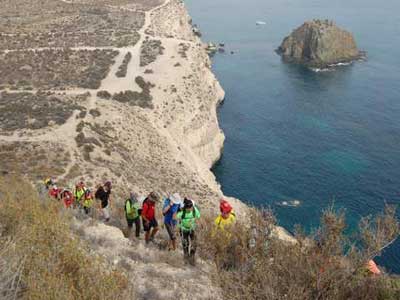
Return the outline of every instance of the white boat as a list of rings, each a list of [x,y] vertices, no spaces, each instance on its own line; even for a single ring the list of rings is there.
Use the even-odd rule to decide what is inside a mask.
[[[262,21],[258,21],[257,20],[256,25],[260,25],[258,26],[262,25],[266,25],[266,22]]]

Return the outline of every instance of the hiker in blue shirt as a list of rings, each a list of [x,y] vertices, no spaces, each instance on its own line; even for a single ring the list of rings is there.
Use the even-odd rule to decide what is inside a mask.
[[[168,250],[176,250],[176,230],[175,228],[177,223],[176,216],[177,213],[180,207],[182,200],[179,194],[177,192],[169,197],[170,198],[165,199],[163,207],[164,223],[166,229],[168,233],[170,239],[169,246]]]

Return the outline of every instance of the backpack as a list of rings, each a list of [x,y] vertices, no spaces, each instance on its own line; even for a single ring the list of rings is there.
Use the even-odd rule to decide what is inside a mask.
[[[126,205],[129,200],[131,206],[132,206],[131,200],[129,199],[128,198],[125,202],[124,209],[125,213],[127,213]]]
[[[98,199],[100,199],[102,194],[104,191],[103,187],[101,186],[96,190],[95,194],[95,198]]]
[[[182,208],[182,210],[180,207],[180,211],[182,211],[182,215],[181,219],[184,220],[186,215],[186,209]],[[199,209],[195,206],[193,206],[193,209],[191,213],[192,213],[193,218],[195,218],[196,214],[196,210],[197,210]]]

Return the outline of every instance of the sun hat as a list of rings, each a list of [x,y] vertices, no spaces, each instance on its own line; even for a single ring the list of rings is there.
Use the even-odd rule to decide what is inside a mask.
[[[138,201],[138,194],[136,192],[132,191],[131,193],[130,191],[130,200],[136,202]]]
[[[159,197],[158,193],[153,191],[153,193],[152,191],[149,195],[149,199],[155,202],[158,202],[160,197]]]
[[[220,202],[220,209],[221,213],[230,213],[232,211],[232,207],[227,201],[222,199]]]
[[[182,201],[182,199],[180,195],[178,194],[180,193],[176,193],[172,194],[169,198],[173,204],[180,204]]]

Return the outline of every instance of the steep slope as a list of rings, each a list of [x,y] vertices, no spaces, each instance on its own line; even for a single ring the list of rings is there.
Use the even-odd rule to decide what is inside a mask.
[[[114,181],[118,195],[126,194],[131,189],[144,193],[155,190],[165,194],[177,190],[204,203],[216,203],[221,193],[209,168],[219,157],[223,145],[224,137],[218,125],[216,107],[223,98],[224,93],[210,70],[210,61],[203,48],[200,40],[193,35],[187,13],[181,1],[173,0],[160,4],[153,0],[155,6],[145,7],[141,1],[105,1],[95,4],[90,1],[56,1],[46,0],[41,5],[45,8],[62,11],[66,15],[43,22],[27,19],[26,28],[16,32],[10,25],[2,24],[6,31],[2,35],[4,50],[0,57],[4,65],[18,70],[0,83],[2,91],[0,98],[4,103],[20,101],[26,107],[15,112],[15,107],[1,106],[2,114],[8,116],[2,121],[0,141],[2,162],[1,169],[11,171],[14,167],[34,179],[49,175],[57,176],[62,184],[70,185],[82,177],[91,184],[107,179]],[[63,32],[47,36],[48,46],[31,42],[43,37],[45,31],[56,24],[60,25]],[[53,106],[57,103],[62,104],[68,112],[62,119],[54,115]],[[114,38],[102,42],[90,39],[91,29],[106,37],[108,33]],[[126,74],[123,78],[116,75],[129,52],[132,58],[125,64]],[[49,64],[46,59],[50,54],[60,59],[58,66]],[[102,24],[104,18],[115,24],[112,33]],[[60,36],[66,36],[65,31],[70,32],[63,45],[59,46]],[[76,78],[82,78],[74,83],[69,76],[73,70]],[[134,32],[131,36],[124,36],[130,25]],[[11,4],[3,13],[10,14],[14,12]],[[27,110],[37,111],[36,115],[27,116]],[[42,78],[44,73],[38,66],[46,67],[46,78]],[[88,36],[81,36],[82,29],[88,30]],[[108,92],[112,98],[104,99],[104,91]],[[76,25],[69,22],[75,18],[80,20]],[[31,26],[37,29],[23,35]],[[98,67],[101,62],[104,66],[100,75]],[[127,21],[115,21],[120,17],[124,17]],[[17,37],[12,43],[8,38],[12,36]],[[57,157],[51,158],[53,152],[58,152]],[[22,4],[29,1],[18,0],[18,4]],[[38,83],[46,81],[46,87]],[[45,97],[46,104],[40,106]],[[79,65],[81,69],[73,68]]]

